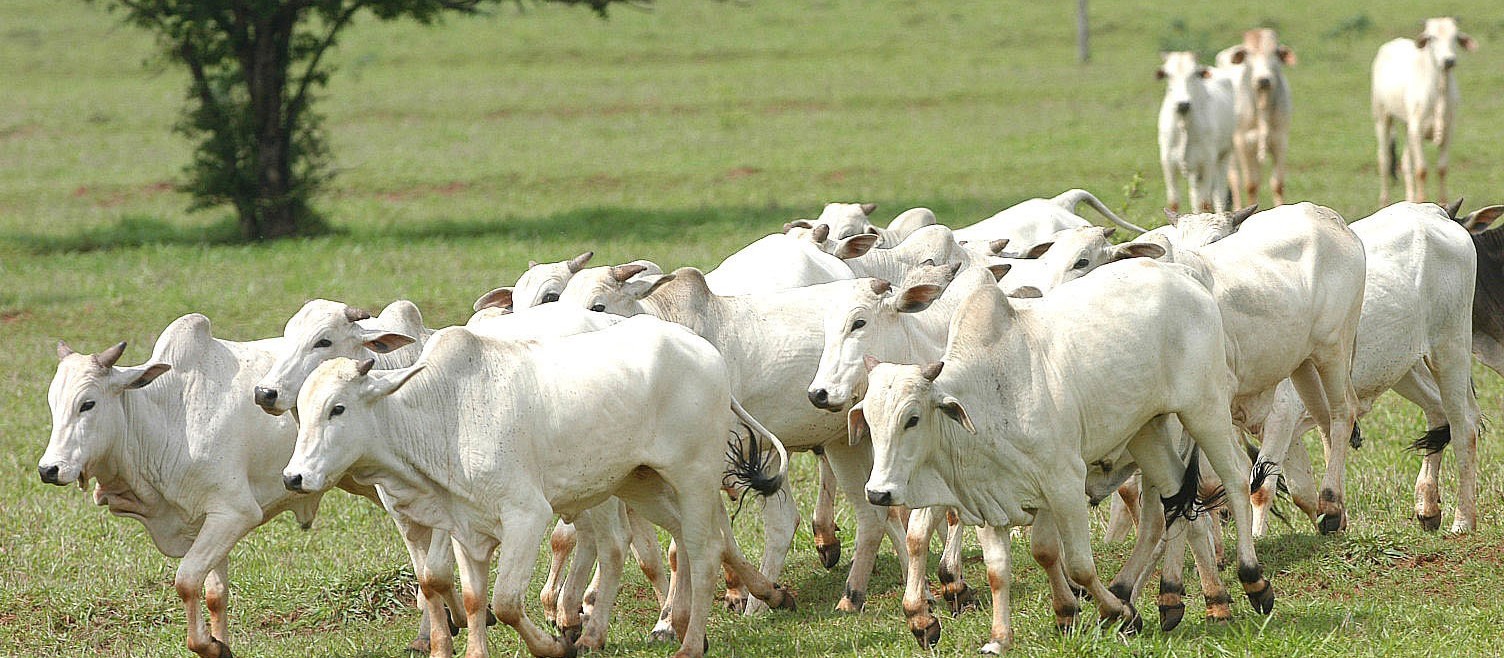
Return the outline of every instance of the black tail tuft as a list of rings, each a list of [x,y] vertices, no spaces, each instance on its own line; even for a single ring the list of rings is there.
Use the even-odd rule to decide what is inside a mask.
[[[1196,501],[1195,512],[1197,515],[1209,513],[1218,508],[1225,506],[1227,493],[1224,487],[1219,485],[1214,489],[1204,494],[1198,494]]]
[[[744,424],[750,438],[744,442],[739,435],[729,441],[726,456],[729,466],[723,479],[723,484],[729,488],[742,492],[753,491],[764,497],[769,497],[777,493],[782,487],[782,477],[777,470],[771,468],[776,453],[764,451],[761,443],[751,429]]]
[[[1413,442],[1410,447],[1428,456],[1442,452],[1451,441],[1451,431],[1449,425],[1445,425],[1428,431],[1421,437]]]
[[[1250,493],[1256,492],[1261,489],[1268,477],[1281,474],[1278,466],[1272,462],[1256,460],[1253,466],[1250,483]]]
[[[1355,450],[1362,447],[1364,440],[1361,430],[1356,421],[1353,425],[1352,432],[1349,439],[1350,446]]]
[[[1189,521],[1194,519],[1198,513],[1197,504],[1197,495],[1200,476],[1200,469],[1198,448],[1193,447],[1190,456],[1190,460],[1186,467],[1180,489],[1170,497],[1161,497],[1165,514],[1165,522],[1167,530],[1178,518],[1183,518]]]

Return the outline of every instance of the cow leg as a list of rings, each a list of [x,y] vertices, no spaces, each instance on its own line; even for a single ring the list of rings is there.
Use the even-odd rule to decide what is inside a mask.
[[[1129,558],[1108,588],[1117,598],[1129,603],[1135,599],[1143,574],[1151,573],[1153,562],[1159,557],[1166,528],[1163,505],[1157,488],[1145,482],[1141,499],[1138,525],[1139,531]],[[1167,562],[1164,567],[1167,578],[1171,567]]]
[[[1054,528],[1053,521],[1048,511],[1040,510],[1035,516],[1032,530],[1030,534],[1030,546],[1032,557],[1046,573],[1050,587],[1057,631],[1068,632],[1074,624],[1079,611],[1078,601],[1072,585],[1065,575],[1062,550],[1059,537]]]
[[[668,550],[669,577],[666,602],[661,606],[658,620],[650,633],[650,639],[655,642],[676,643],[678,637],[673,627],[673,613],[676,605],[687,605],[687,600],[678,597],[684,595],[687,591],[680,587],[677,582],[679,578],[677,544],[671,539]]]
[[[1175,212],[1179,212],[1181,207],[1180,198],[1177,183],[1176,167],[1171,161],[1164,157],[1161,157],[1161,166],[1167,193],[1166,207]]]
[[[546,579],[539,596],[542,610],[546,620],[556,626],[559,622],[557,615],[560,590],[566,577],[565,570],[570,565],[570,555],[575,549],[577,541],[577,532],[575,526],[559,519],[550,537],[550,562]]]
[[[1317,482],[1313,470],[1313,462],[1303,442],[1297,437],[1292,443],[1293,452],[1288,452],[1282,465],[1280,477],[1285,483],[1292,501],[1307,517],[1315,528],[1319,523],[1319,495]]]
[[[586,591],[593,578],[599,556],[597,550],[600,529],[596,528],[597,519],[593,508],[581,514],[573,521],[577,540],[576,551],[559,592],[554,622],[555,628],[564,633],[577,633],[581,630],[584,600]]]
[[[1435,169],[1438,183],[1438,202],[1447,203],[1451,200],[1447,194],[1446,181],[1449,165],[1450,124],[1438,127],[1437,158]]]
[[[993,611],[989,641],[982,646],[980,653],[990,655],[1001,655],[1012,647],[1014,633],[1011,626],[1010,592],[1011,582],[1011,536],[1003,529],[983,525],[976,530],[982,549],[987,572],[987,579],[992,598]]]
[[[659,622],[650,634],[653,641],[673,641],[672,630],[667,626],[670,585],[668,572],[664,568],[662,557],[662,548],[656,531],[650,522],[637,513],[630,507],[624,507],[631,534],[631,549],[644,576],[652,586],[659,603],[660,611]],[[663,637],[664,633],[660,632],[660,626],[669,636]]]
[[[205,582],[205,606],[209,612],[211,633],[214,637],[228,639],[228,619],[227,615],[228,595],[228,559],[222,561],[209,572]]]
[[[596,581],[592,584],[591,608],[579,631],[578,649],[598,650],[604,647],[608,622],[620,585],[629,542],[627,530],[626,508],[619,499],[613,499],[586,512],[594,514],[598,521],[592,524],[595,530],[597,561]]]
[[[1246,206],[1243,186],[1243,182],[1248,179],[1249,168],[1245,163],[1245,152],[1249,146],[1246,141],[1246,131],[1239,128],[1234,131],[1233,138],[1233,150],[1235,157],[1235,166],[1227,169],[1227,183],[1234,197],[1234,205],[1240,208]]]
[[[1134,528],[1140,515],[1139,502],[1139,479],[1137,474],[1124,481],[1118,488],[1110,503],[1109,518],[1105,539],[1109,543],[1118,543],[1127,539],[1128,535]]]
[[[1194,409],[1182,411],[1178,416],[1186,430],[1194,439],[1223,483],[1249,483],[1250,467],[1232,425],[1228,400],[1213,400]],[[1246,487],[1234,485],[1225,487],[1227,503],[1232,510],[1237,533],[1238,575],[1247,597],[1258,612],[1268,614],[1273,611],[1274,594],[1269,582],[1263,575],[1257,558],[1252,535],[1250,497]]]
[[[449,658],[453,652],[452,635],[445,604],[446,598],[453,598],[455,591],[453,573],[454,551],[445,533],[435,531],[431,528],[406,521],[399,521],[398,525],[415,563],[415,573],[419,587],[419,602],[424,611],[424,617],[429,621],[427,637],[421,643],[415,639],[410,648],[414,650],[427,646],[424,651],[434,658]],[[456,606],[453,610],[460,611],[461,607]]]
[[[1188,168],[1187,174],[1189,201],[1192,212],[1212,212],[1211,190],[1206,177],[1200,167]]]
[[[962,553],[964,537],[964,528],[954,510],[947,509],[944,516],[947,524],[947,533],[938,567],[938,575],[942,594],[953,617],[965,611],[976,607],[975,595],[965,582],[962,565]]]
[[[1273,131],[1269,138],[1270,143],[1268,151],[1271,162],[1271,173],[1270,184],[1273,194],[1275,205],[1283,205],[1285,201],[1285,156],[1288,150],[1289,128],[1286,126],[1280,129]]]
[[[826,450],[838,484],[854,508],[857,519],[856,541],[845,591],[836,609],[843,612],[859,612],[863,608],[866,598],[866,590],[874,565],[875,559],[885,531],[897,535],[900,539],[893,539],[895,547],[903,545],[905,533],[897,523],[890,524],[886,508],[872,505],[866,501],[865,484],[873,467],[869,446],[849,446],[841,442],[833,442]],[[900,567],[907,570],[907,551],[898,551]]]
[[[1424,133],[1418,116],[1412,116],[1411,120],[1407,122],[1406,139],[1406,148],[1401,162],[1408,174],[1406,179],[1407,201],[1414,202],[1423,202],[1425,198],[1425,185],[1426,173],[1423,147],[1424,141]]]
[[[812,532],[816,549],[822,565],[827,569],[834,569],[840,561],[841,546],[835,519],[834,505],[837,486],[835,476],[828,459],[822,449],[816,453],[819,468],[818,495],[812,522]]]
[[[1376,119],[1375,126],[1377,141],[1377,150],[1378,172],[1380,184],[1379,204],[1381,207],[1389,205],[1389,188],[1391,173],[1394,167],[1393,157],[1394,139],[1391,119],[1385,116]]]
[[[497,571],[491,605],[499,621],[513,628],[533,656],[558,658],[575,653],[571,636],[555,637],[536,626],[527,615],[524,602],[536,555],[538,539],[545,533],[553,513],[546,501],[539,499],[528,504],[516,503],[500,515],[507,521],[501,527],[495,546],[475,547],[456,545],[461,555],[460,563],[464,589],[464,604],[469,624],[466,658],[486,658],[487,651],[484,585],[492,553],[503,567]],[[579,548],[584,550],[586,542],[582,540]],[[593,536],[588,543],[592,545],[596,542]]]
[[[1244,190],[1238,190],[1234,184],[1232,192],[1238,197],[1234,207],[1240,208],[1257,203],[1260,171],[1257,155],[1257,143],[1248,143],[1246,131],[1239,130],[1235,132],[1234,155],[1237,160],[1236,167],[1230,167],[1229,171],[1240,171],[1241,182],[1245,186]]]
[[[1400,395],[1413,402],[1423,410],[1427,419],[1428,437],[1435,435],[1436,430],[1445,429],[1450,437],[1450,431],[1438,388],[1432,373],[1422,364],[1418,364],[1392,387]],[[1439,529],[1441,521],[1439,478],[1442,451],[1438,449],[1434,452],[1422,452],[1422,465],[1415,486],[1415,515],[1423,530],[1432,531]]]
[[[1301,422],[1307,411],[1292,383],[1288,380],[1278,384],[1269,413],[1263,423],[1263,433],[1259,452],[1253,473],[1266,475],[1260,483],[1251,483],[1251,500],[1253,507],[1253,531],[1255,538],[1266,535],[1281,476],[1281,465],[1286,463],[1291,445],[1310,428],[1309,424]],[[1307,458],[1302,447],[1293,459]]]
[[[737,574],[755,600],[763,601],[774,609],[787,610],[796,610],[796,603],[792,595],[763,574],[748,561],[737,542],[728,516],[721,507],[721,513],[713,515],[718,534],[717,543],[721,549],[720,559],[727,569]]]
[[[382,490],[374,487],[372,496],[367,496],[387,510],[399,532],[413,568],[415,577],[421,580],[429,562],[429,546],[433,542],[432,531],[426,528],[415,528],[404,518],[390,512]],[[440,614],[436,617],[430,613],[425,600],[425,596],[420,585],[417,589],[415,600],[420,613],[419,626],[416,636],[409,645],[409,650],[419,654],[429,654],[431,649],[433,624],[437,621],[448,638],[450,630],[449,617],[444,611],[444,603],[440,602]],[[460,609],[452,584],[452,558],[437,565],[437,571],[445,574],[450,585],[440,588],[448,593],[449,602],[456,611]],[[448,552],[447,542],[443,542],[442,551]],[[439,557],[452,557],[445,553]]]
[[[208,514],[195,540],[180,562],[174,581],[174,586],[184,605],[188,630],[187,637],[187,648],[202,658],[228,658],[232,655],[223,638],[214,636],[203,622],[200,612],[200,602],[209,574],[224,564],[232,547],[261,522],[262,515],[259,509],[254,507],[246,510],[213,511]]]
[[[776,581],[780,576],[792,544],[793,538],[800,520],[798,509],[793,497],[790,483],[786,478],[778,495],[761,499],[764,506],[764,544],[761,562],[761,574],[771,581]],[[753,597],[747,600],[745,614],[750,615],[766,613],[768,609],[768,603]]]
[[[1135,588],[1142,573],[1150,570],[1166,528],[1162,495],[1179,489],[1184,470],[1184,459],[1175,447],[1182,442],[1180,425],[1168,413],[1153,418],[1139,429],[1126,446],[1140,470],[1141,495],[1137,538],[1129,558],[1109,588],[1120,599],[1131,602],[1136,594]],[[1173,470],[1170,465],[1180,465]]]
[[[1476,501],[1478,476],[1476,449],[1480,411],[1472,388],[1471,369],[1471,354],[1457,342],[1442,342],[1433,348],[1433,358],[1427,362],[1439,385],[1445,414],[1452,431],[1451,445],[1455,447],[1458,473],[1457,509],[1451,531],[1457,533],[1473,531],[1476,527],[1477,513]]]
[[[1345,464],[1351,436],[1356,424],[1357,398],[1351,382],[1351,367],[1353,355],[1353,342],[1349,340],[1345,342],[1339,341],[1327,348],[1314,352],[1311,358],[1293,373],[1291,379],[1311,415],[1327,437],[1328,459],[1318,505],[1322,518],[1321,532],[1337,532],[1346,528],[1346,516],[1344,506],[1345,480]]]
[[[1097,576],[1091,548],[1090,520],[1087,507],[1082,500],[1080,492],[1084,489],[1085,467],[1079,463],[1072,465],[1076,477],[1060,479],[1053,488],[1044,492],[1053,528],[1059,538],[1068,577],[1087,591],[1098,604],[1100,618],[1105,622],[1121,620],[1123,632],[1134,633],[1141,627],[1141,621],[1131,603],[1120,599],[1103,584]],[[1037,515],[1035,532],[1040,530]]]
[[[943,516],[938,508],[914,508],[910,514],[908,532],[905,543],[908,558],[902,607],[907,619],[908,628],[922,648],[927,650],[933,648],[940,638],[941,626],[932,609],[933,598],[927,578],[927,564],[932,534],[936,531]]]

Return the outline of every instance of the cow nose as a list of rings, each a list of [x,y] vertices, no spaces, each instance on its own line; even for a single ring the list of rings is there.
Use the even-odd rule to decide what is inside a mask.
[[[1186,114],[1191,110],[1191,105],[1189,101],[1179,102],[1176,106],[1176,112],[1179,114]]]
[[[38,472],[41,480],[45,483],[54,485],[59,484],[58,479],[60,468],[56,465],[50,465],[46,466],[38,466]]]
[[[821,388],[808,392],[808,398],[815,407],[820,408],[824,408],[827,406],[828,398],[828,393],[825,388]]]
[[[1445,69],[1450,69],[1454,67],[1456,60],[1454,57],[1448,57],[1443,60],[1443,65]]]
[[[286,489],[293,492],[303,492],[303,479],[301,474],[293,474],[291,475],[284,475],[283,482]]]
[[[866,491],[868,501],[873,505],[888,506],[892,506],[892,496],[891,492],[883,491],[875,491],[870,489]]]
[[[604,312],[606,307],[602,304],[595,304],[588,309],[595,312]]]
[[[278,390],[258,386],[254,388],[254,398],[257,405],[263,407],[269,407],[276,403],[278,396]]]
[[[1258,89],[1265,90],[1270,89],[1272,85],[1272,82],[1270,78],[1260,78],[1256,81],[1256,85]]]

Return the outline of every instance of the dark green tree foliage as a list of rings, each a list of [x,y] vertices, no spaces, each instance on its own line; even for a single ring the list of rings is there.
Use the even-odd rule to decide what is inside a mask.
[[[474,12],[480,3],[497,0],[95,0],[124,11],[128,23],[154,31],[168,58],[183,63],[191,74],[187,108],[177,129],[198,142],[183,188],[194,197],[193,209],[233,205],[246,239],[265,239],[317,232],[324,226],[310,204],[311,194],[329,177],[328,154],[318,115],[311,109],[313,92],[327,83],[329,71],[323,57],[355,16],[364,11],[382,20],[411,19],[428,25],[448,12]],[[603,17],[612,0],[550,0],[564,4],[586,5]]]

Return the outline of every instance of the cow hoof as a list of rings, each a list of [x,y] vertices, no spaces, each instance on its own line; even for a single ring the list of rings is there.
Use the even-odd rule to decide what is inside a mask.
[[[1158,606],[1160,615],[1160,630],[1167,633],[1173,630],[1182,622],[1185,612],[1185,604],[1181,604],[1172,606]]]
[[[848,586],[841,600],[836,607],[836,611],[847,613],[858,613],[863,610],[865,602],[865,592],[853,590]]]
[[[1334,534],[1345,530],[1345,513],[1339,512],[1334,514],[1323,514],[1318,517],[1318,529],[1321,534]]]
[[[1417,519],[1422,530],[1428,532],[1435,532],[1439,530],[1441,523],[1441,513],[1431,516],[1424,516],[1418,515]]]
[[[211,646],[217,649],[217,658],[233,658],[233,654],[227,645],[217,638],[211,637]]]
[[[486,626],[490,627],[495,626],[500,622],[488,605],[487,610]]]
[[[1125,635],[1136,635],[1142,631],[1143,625],[1143,620],[1134,607],[1130,605],[1125,605],[1125,612],[1122,617],[1122,623],[1120,627],[1120,632]]]
[[[918,626],[911,622],[911,632],[922,649],[929,650],[936,646],[941,636],[941,626],[937,618],[928,615],[928,623]],[[921,623],[923,622],[917,619],[913,621]]]
[[[662,628],[655,628],[650,632],[649,637],[650,642],[672,644],[677,643],[678,639],[671,627],[664,627]]]
[[[964,612],[978,608],[978,603],[972,589],[963,584],[961,589],[954,593],[946,593],[944,597],[948,605],[949,610],[953,617],[961,615]]]
[[[1256,592],[1244,592],[1253,608],[1261,614],[1267,615],[1271,614],[1275,603],[1275,596],[1271,584],[1265,579],[1263,589]]]
[[[998,640],[990,640],[979,649],[979,654],[986,655],[1000,656],[1005,654],[1009,649],[1011,645],[1011,641],[1006,643]]]
[[[817,546],[817,552],[822,565],[828,570],[833,570],[839,563],[841,555],[841,544],[838,542],[827,545]]]
[[[797,602],[793,594],[789,592],[780,585],[774,584],[773,589],[776,595],[776,600],[770,607],[776,610],[797,611]]]
[[[732,596],[728,594],[725,599],[726,608],[731,612],[735,614],[740,614],[746,611],[747,599],[739,596]]]
[[[427,655],[431,653],[431,643],[429,639],[425,638],[416,638],[409,644],[408,651],[415,654],[423,655]]]

